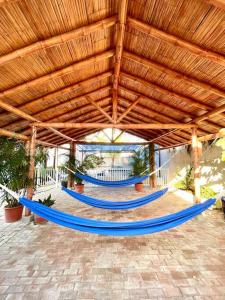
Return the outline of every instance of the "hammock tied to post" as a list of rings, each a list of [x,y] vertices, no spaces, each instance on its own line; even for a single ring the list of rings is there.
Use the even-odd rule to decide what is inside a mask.
[[[76,230],[92,233],[105,235],[120,236],[130,236],[148,234],[163,231],[178,226],[200,214],[211,206],[215,203],[215,199],[210,199],[204,202],[205,203],[196,204],[188,208],[181,210],[181,211],[157,218],[131,222],[117,222],[105,221],[89,219],[71,215],[63,212],[46,206],[35,201],[28,200],[24,197],[19,197],[19,195],[5,187],[0,184],[0,186],[8,192],[14,197],[19,200],[20,203],[25,206],[29,209],[34,213],[56,224]]]
[[[165,163],[155,170],[150,173],[146,175],[140,176],[134,176],[127,179],[117,181],[113,181],[101,180],[93,177],[86,174],[84,174],[80,171],[76,172],[67,167],[65,167],[68,171],[72,172],[74,175],[82,180],[86,181],[95,185],[110,187],[123,187],[135,184],[141,182],[142,182],[157,172],[170,162],[169,161],[173,158],[173,156],[177,153],[174,153]],[[141,175],[147,171],[147,168],[143,173],[139,175]]]
[[[99,208],[103,209],[114,210],[123,210],[136,208],[147,204],[159,198],[165,194],[168,190],[168,188],[163,189],[155,192],[153,193],[140,198],[128,201],[120,201],[122,202],[116,201],[102,200],[78,193],[72,190],[62,187],[63,192],[64,191],[74,198],[88,205]]]

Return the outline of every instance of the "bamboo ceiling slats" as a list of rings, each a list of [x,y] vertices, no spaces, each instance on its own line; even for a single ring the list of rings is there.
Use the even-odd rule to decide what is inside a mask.
[[[3,1],[0,6],[0,127],[29,136],[31,132],[30,124],[34,121],[53,123],[100,123],[101,127],[115,122],[125,124],[126,131],[148,140],[153,140],[163,147],[185,143],[190,140],[190,129],[163,129],[169,123],[180,123],[188,125],[193,122],[198,122],[198,132],[200,136],[216,133],[221,127],[225,127],[225,33],[224,29],[225,19],[225,7],[221,0],[122,0],[25,0],[13,1]],[[49,131],[45,128],[38,128],[38,138],[58,144],[64,144],[67,135],[72,139],[79,139],[92,132],[98,131],[91,124],[89,128],[70,128],[60,129],[61,136]],[[146,126],[137,128],[139,123],[146,123]],[[158,124],[162,124],[162,129],[158,128]]]

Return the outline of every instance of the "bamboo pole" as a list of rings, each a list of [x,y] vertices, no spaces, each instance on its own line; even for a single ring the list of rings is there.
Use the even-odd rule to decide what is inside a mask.
[[[112,17],[107,18],[86,26],[81,27],[59,35],[49,38],[45,40],[39,41],[9,53],[0,57],[0,65],[5,64],[9,62],[14,59],[20,58],[34,53],[40,50],[55,46],[60,45],[69,41],[83,37],[99,30],[103,30],[116,24],[116,16],[112,16]]]
[[[199,143],[197,135],[197,131],[196,128],[193,128],[192,131],[192,156],[194,172],[194,187],[195,203],[200,203],[201,201],[200,182],[200,171],[199,154],[199,149],[198,151],[199,146],[198,143]]]
[[[141,64],[145,66],[146,67],[152,68],[160,71],[164,74],[166,74],[173,78],[174,78],[179,81],[183,81],[184,80],[191,84],[192,85],[198,88],[200,88],[224,98],[225,98],[225,93],[224,91],[214,87],[211,85],[206,83],[199,80],[194,79],[189,76],[187,76],[180,72],[172,70],[169,67],[153,61],[152,60],[143,58],[135,54],[125,51],[123,52],[123,57],[124,57],[132,61],[132,60]]]
[[[130,105],[118,119],[117,121],[118,123],[121,122],[122,119],[127,115],[128,115],[131,110],[140,102],[141,98],[141,96],[138,96],[136,100]]]
[[[75,142],[71,142],[70,145],[69,161],[69,167],[72,171],[74,168],[74,166],[72,165],[71,161],[73,161],[75,157],[75,152],[76,146]],[[71,189],[74,185],[74,177],[72,173],[70,172],[69,171],[68,178],[68,185]]]
[[[112,103],[112,113],[113,111],[112,117],[114,122],[117,122],[117,117],[118,97],[118,84],[120,71],[121,67],[121,63],[123,48],[124,39],[125,31],[125,27],[127,14],[127,10],[128,0],[122,0],[119,2],[118,21],[118,32],[116,46],[115,60],[114,67],[114,78],[113,82]]]
[[[39,84],[43,84],[47,81],[55,79],[61,76],[67,75],[71,73],[75,72],[87,66],[92,65],[106,59],[111,58],[114,54],[114,50],[108,50],[99,54],[72,64],[69,66],[37,78],[30,81],[9,89],[5,91],[0,93],[0,98],[10,97],[11,96],[17,93],[20,93],[25,91],[29,88],[31,88],[35,87]]]
[[[155,172],[155,153],[154,148],[155,148],[153,143],[150,143],[149,146],[149,173],[153,172],[154,170]],[[155,188],[157,184],[156,179],[156,175],[154,172],[150,177],[150,183],[149,181],[151,188]]]
[[[33,123],[33,126],[42,127],[46,127],[46,128],[50,127],[55,128],[97,128],[101,129],[108,128],[131,129],[167,129],[176,128],[189,129],[197,126],[194,124],[185,124],[181,123],[181,124],[177,123],[171,124],[156,124],[152,123],[146,124],[147,123],[139,124],[114,124],[94,123],[68,123],[70,122],[64,123],[55,123],[41,122],[40,122]]]
[[[203,48],[193,43],[183,40],[180,38],[168,33],[164,32],[163,31],[156,28],[151,25],[144,23],[136,19],[129,17],[128,16],[127,22],[128,26],[129,26],[146,34],[152,36],[156,38],[164,41],[171,44],[175,47],[179,47],[182,48],[187,51],[187,50],[201,57],[212,61],[223,66],[225,66],[225,60],[224,56],[221,55],[212,51]]]
[[[29,186],[27,189],[27,198],[31,200],[33,196],[34,190],[34,186],[35,168],[35,156],[36,138],[37,130],[35,126],[32,126],[32,132],[31,136],[29,153],[30,157],[29,168],[28,177],[30,181]],[[28,216],[31,214],[30,210],[26,209],[25,211],[25,215]]]
[[[102,108],[99,104],[94,101],[88,94],[86,97],[86,98],[97,110],[101,112],[101,114],[102,114],[111,122],[113,122],[113,120],[107,112],[103,109]]]
[[[196,100],[191,99],[176,92],[174,92],[158,85],[154,83],[152,83],[144,79],[138,78],[135,76],[125,72],[121,72],[120,74],[127,79],[129,79],[133,81],[133,82],[137,82],[147,87],[157,91],[165,95],[170,95],[168,96],[174,97],[185,103],[190,104],[191,106],[199,108],[203,110],[207,111],[213,108],[213,107]]]

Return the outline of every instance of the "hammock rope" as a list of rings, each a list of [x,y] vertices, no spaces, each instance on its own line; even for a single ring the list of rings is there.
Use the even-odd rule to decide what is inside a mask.
[[[110,187],[123,187],[135,184],[141,182],[142,182],[160,170],[166,165],[170,162],[170,160],[176,155],[176,151],[165,163],[155,170],[148,174],[141,176],[134,176],[127,179],[117,181],[113,181],[101,180],[88,175],[83,173],[78,170],[80,172],[76,172],[65,166],[66,169],[82,180],[86,181],[95,185]],[[147,169],[140,174],[141,175],[147,171]]]
[[[165,194],[168,190],[168,188],[163,189],[150,194],[143,197],[128,201],[124,201],[118,202],[120,201],[115,201],[103,200],[95,198],[82,194],[76,192],[72,190],[62,187],[63,188],[61,189],[74,198],[90,206],[91,206],[103,209],[114,210],[123,210],[136,208],[147,204],[159,198]]]

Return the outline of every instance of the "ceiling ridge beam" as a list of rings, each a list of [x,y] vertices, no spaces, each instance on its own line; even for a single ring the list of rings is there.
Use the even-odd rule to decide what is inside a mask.
[[[223,66],[225,66],[225,57],[220,54],[217,53],[207,49],[204,49],[203,47],[193,43],[187,41],[182,39],[181,38],[163,31],[151,25],[138,20],[134,18],[128,17],[127,20],[127,25],[133,28],[146,34],[171,44],[175,47],[179,47],[189,51],[197,55],[214,62]]]
[[[127,15],[127,12],[128,0],[120,0],[119,4],[118,19],[118,30],[116,46],[115,58],[114,69],[113,90],[112,91],[112,118],[115,123],[117,122],[117,118],[118,94],[118,84],[120,71],[121,67],[121,63],[123,48],[124,39],[125,31],[125,27]]]
[[[46,49],[47,48],[59,45],[69,41],[83,37],[99,30],[102,30],[112,26],[116,24],[117,19],[116,15],[108,18],[101,20],[89,25],[83,26],[79,28],[60,34],[47,39],[35,42],[29,45],[0,56],[0,66],[11,61],[12,60],[19,58],[23,58],[24,56],[32,54],[37,51]]]
[[[0,99],[5,97],[9,97],[16,93],[19,93],[24,91],[29,88],[35,87],[39,84],[41,83],[41,84],[49,80],[55,79],[61,76],[69,74],[87,66],[109,58],[113,56],[114,54],[114,50],[108,50],[101,53],[88,58],[74,63],[66,67],[61,69],[41,76],[32,80],[8,89],[2,92],[0,92]]]

